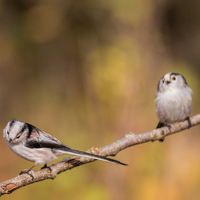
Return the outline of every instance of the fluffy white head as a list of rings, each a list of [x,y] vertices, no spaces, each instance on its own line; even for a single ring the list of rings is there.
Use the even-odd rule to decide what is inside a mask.
[[[23,133],[26,133],[26,129],[25,124],[26,123],[18,121],[14,119],[10,121],[9,121],[6,126],[4,130],[3,131],[3,136],[6,140],[7,143],[14,143],[12,144],[20,143],[22,141],[23,137],[25,137],[26,134]]]
[[[186,87],[188,87],[187,81],[186,80],[181,74],[169,72],[170,73],[168,73],[160,79],[159,83],[158,84],[157,91],[157,95],[160,91],[161,93],[165,92],[170,91],[177,89],[182,89]]]

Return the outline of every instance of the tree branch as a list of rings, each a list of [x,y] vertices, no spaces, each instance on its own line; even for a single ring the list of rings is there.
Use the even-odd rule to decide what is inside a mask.
[[[29,172],[34,176],[34,180],[33,178],[27,174],[18,175],[18,176],[14,178],[1,183],[0,184],[0,196],[11,193],[15,190],[28,185],[36,182],[41,181],[48,179],[53,179],[60,173],[84,164],[95,161],[94,159],[82,157],[74,157],[70,158],[66,158],[62,161],[55,164],[51,165],[51,170],[47,168]],[[158,129],[153,130],[153,131],[140,134],[129,133],[123,138],[113,143],[99,149],[95,148],[90,149],[89,152],[94,154],[98,154],[104,156],[115,156],[119,151],[137,144],[163,139],[165,137],[175,133],[179,132],[188,128],[188,122],[186,119],[185,121],[176,123],[171,125],[171,129],[165,127]],[[191,117],[191,125],[194,126],[200,124],[200,114]]]

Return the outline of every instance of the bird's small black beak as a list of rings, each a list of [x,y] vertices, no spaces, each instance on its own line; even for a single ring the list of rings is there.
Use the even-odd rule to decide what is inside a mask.
[[[172,83],[170,81],[166,81],[167,86],[169,83]]]
[[[9,139],[9,142],[12,142],[12,139]]]

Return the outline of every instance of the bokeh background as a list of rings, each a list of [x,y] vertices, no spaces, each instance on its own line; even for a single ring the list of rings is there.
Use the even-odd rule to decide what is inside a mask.
[[[199,100],[200,94],[199,88],[200,62],[199,56],[200,50],[200,1],[156,0],[112,0],[108,1],[100,0],[1,0],[0,5],[0,128],[2,130],[12,118],[30,123],[58,138],[69,146],[84,151],[92,147],[102,147],[124,137],[126,133],[133,132],[137,134],[153,130],[158,122],[155,112],[155,99],[157,83],[162,76],[170,71],[183,74],[187,80],[194,93],[193,97],[194,103],[192,115],[200,112]],[[164,143],[155,142],[134,146],[119,153],[115,158],[129,164],[129,168],[99,161],[79,167],[61,174],[53,181],[49,180],[27,186],[9,195],[4,195],[2,199],[39,200],[44,199],[103,200],[149,200],[154,199],[173,200],[200,199],[200,125],[178,134],[167,137]],[[33,163],[24,160],[14,154],[7,146],[5,141],[1,136],[0,143],[0,182],[15,177],[22,170],[29,168]]]

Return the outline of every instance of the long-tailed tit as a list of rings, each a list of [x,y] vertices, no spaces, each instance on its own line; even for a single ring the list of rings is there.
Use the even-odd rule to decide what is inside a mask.
[[[158,84],[155,102],[156,102],[156,114],[159,120],[159,122],[157,128],[159,128],[163,126],[168,126],[170,129],[170,125],[167,123],[171,123],[184,120],[187,119],[189,124],[189,127],[191,127],[191,122],[189,117],[191,113],[193,104],[192,99],[192,94],[193,94],[192,90],[188,85],[186,79],[180,74],[176,73],[172,73],[170,72],[161,78]]]
[[[40,130],[34,126],[30,124],[19,121],[14,119],[9,121],[7,125],[3,131],[3,136],[11,150],[18,155],[23,158],[36,163],[33,166],[27,170],[20,173],[27,173],[34,167],[39,164],[44,164],[44,167],[47,167],[47,163],[57,158],[58,156],[68,154],[80,156],[88,157],[109,162],[116,163],[122,165],[127,165],[116,160],[97,155],[92,154],[72,149],[59,141],[59,140],[48,134]]]

